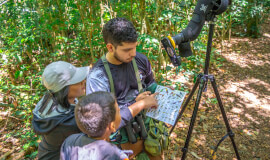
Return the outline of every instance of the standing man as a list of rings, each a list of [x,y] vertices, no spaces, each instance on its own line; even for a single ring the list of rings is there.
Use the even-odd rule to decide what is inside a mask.
[[[155,94],[151,94],[151,92],[146,90],[151,90],[151,88],[155,88],[156,85],[151,68],[151,65],[146,56],[140,53],[136,52],[137,40],[138,36],[132,23],[124,18],[114,18],[105,24],[102,31],[104,40],[108,49],[108,53],[98,60],[87,77],[86,88],[86,94],[98,91],[105,91],[114,93],[116,97],[120,110],[121,117],[120,132],[127,124],[131,120],[144,109],[152,107],[157,107],[157,101],[155,98]],[[135,155],[139,153],[143,150],[143,140],[139,140],[133,144],[127,141],[127,138],[123,137],[121,132],[122,137],[121,144],[121,149],[129,149],[133,150]]]

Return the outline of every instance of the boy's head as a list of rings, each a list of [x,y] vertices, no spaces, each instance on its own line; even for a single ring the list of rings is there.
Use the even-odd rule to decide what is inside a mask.
[[[136,52],[137,40],[138,36],[135,29],[134,25],[129,21],[124,18],[113,18],[105,24],[102,31],[103,35],[103,38],[106,44],[108,51],[113,53],[114,57],[119,61],[124,63],[128,63],[136,56]]]
[[[89,136],[94,138],[98,137],[102,137],[106,132],[109,136],[110,133],[115,131],[119,126],[121,120],[119,108],[114,96],[107,92],[99,91],[101,92],[95,92],[88,95],[80,99],[79,103],[76,105],[75,112],[75,116],[76,122],[80,130]]]

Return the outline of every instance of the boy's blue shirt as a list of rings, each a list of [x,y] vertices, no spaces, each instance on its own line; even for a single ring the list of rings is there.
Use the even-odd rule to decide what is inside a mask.
[[[121,150],[114,145],[106,141],[102,140],[95,140],[87,136],[86,134],[82,133],[77,133],[79,134],[74,134],[70,136],[66,139],[62,145],[60,155],[61,160],[81,160],[85,159],[94,160],[120,160],[121,154]]]

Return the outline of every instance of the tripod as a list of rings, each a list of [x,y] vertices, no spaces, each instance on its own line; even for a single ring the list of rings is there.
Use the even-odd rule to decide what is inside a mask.
[[[234,134],[231,129],[224,109],[217,87],[215,79],[213,75],[209,75],[208,73],[210,61],[210,57],[212,44],[212,40],[214,27],[214,21],[212,21],[216,18],[213,16],[211,22],[210,20],[210,25],[208,39],[206,56],[204,69],[204,73],[202,75],[202,73],[197,76],[197,79],[194,86],[193,86],[192,90],[184,104],[182,109],[177,118],[175,123],[170,131],[170,135],[181,117],[189,102],[193,96],[193,95],[199,85],[199,88],[195,103],[195,105],[191,119],[191,120],[187,136],[184,147],[182,149],[183,154],[181,159],[183,160],[187,157],[186,156],[188,149],[189,143],[193,129],[196,117],[202,94],[202,92],[207,90],[207,83],[209,79],[214,90],[215,95],[218,101],[218,104],[222,114],[227,130],[227,135],[223,137],[216,147],[214,153],[217,149],[220,143],[228,136],[230,137],[234,150],[238,160],[240,160],[240,158],[234,139]]]

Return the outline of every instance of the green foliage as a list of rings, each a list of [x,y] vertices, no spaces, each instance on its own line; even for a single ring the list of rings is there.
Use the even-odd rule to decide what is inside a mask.
[[[191,0],[176,1],[172,0],[167,1],[161,0],[146,0],[134,1],[126,0],[122,1],[114,0],[93,1],[63,0],[50,1],[40,0],[29,0],[19,1],[9,0],[0,3],[0,72],[1,76],[0,85],[0,92],[3,97],[3,101],[0,106],[4,106],[4,110],[9,110],[13,116],[22,120],[24,125],[20,130],[13,130],[7,136],[13,136],[19,138],[24,145],[22,149],[27,150],[32,147],[37,147],[37,142],[38,138],[31,129],[32,110],[34,109],[35,105],[42,96],[45,90],[41,83],[41,75],[46,65],[54,61],[61,60],[67,61],[79,66],[83,66],[95,63],[101,55],[107,52],[105,45],[103,41],[101,32],[103,24],[115,16],[125,17],[133,22],[139,34],[139,44],[137,48],[138,51],[146,54],[151,62],[158,82],[169,85],[173,82],[168,80],[166,76],[171,72],[182,73],[187,79],[195,76],[202,71],[205,56],[207,39],[208,27],[205,25],[200,35],[192,44],[193,52],[193,56],[187,58],[183,58],[181,67],[175,70],[170,64],[170,60],[162,48],[159,40],[168,35],[175,35],[185,28],[191,18],[195,5],[195,1]],[[260,28],[259,26],[268,15],[270,2],[268,0],[264,1],[252,0],[235,0],[229,8],[227,12],[217,17],[215,34],[218,41],[214,41],[214,46],[224,39],[230,36],[231,32],[235,35],[246,35],[256,37],[259,35]],[[211,61],[217,67],[222,66],[222,59],[218,59],[213,55]],[[187,90],[180,82],[175,82],[176,89]],[[37,151],[28,154],[28,158],[36,157]],[[213,49],[214,55],[219,53]]]
[[[262,24],[267,17],[268,19],[270,6],[270,1],[268,0],[258,1],[260,0],[236,0],[238,1],[234,1],[230,10],[231,14],[230,19],[232,22],[232,28],[236,30],[235,34],[237,35],[244,36],[258,37],[260,34],[260,24]],[[240,33],[239,31],[240,28]]]

